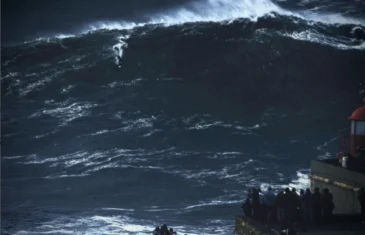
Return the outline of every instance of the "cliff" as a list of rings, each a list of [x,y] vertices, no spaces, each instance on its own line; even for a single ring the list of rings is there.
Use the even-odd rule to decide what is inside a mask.
[[[235,228],[234,235],[279,235],[279,233],[274,230],[273,229],[250,218],[242,216],[236,216],[235,223]]]

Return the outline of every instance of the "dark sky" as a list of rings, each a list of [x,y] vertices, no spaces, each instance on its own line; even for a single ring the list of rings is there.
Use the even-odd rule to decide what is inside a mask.
[[[81,27],[86,24],[101,20],[110,20],[135,19],[140,18],[149,13],[159,10],[188,2],[190,0],[97,0],[1,0],[2,43],[10,42],[22,41],[39,36],[55,33],[69,33]]]

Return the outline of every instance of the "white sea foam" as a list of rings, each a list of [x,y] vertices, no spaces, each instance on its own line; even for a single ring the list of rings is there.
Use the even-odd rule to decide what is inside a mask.
[[[216,22],[229,21],[241,18],[246,18],[255,21],[259,18],[274,13],[285,16],[293,16],[307,21],[328,24],[336,24],[340,25],[347,24],[360,25],[365,26],[365,20],[344,16],[339,13],[323,12],[325,13],[316,12],[307,10],[305,11],[295,11],[287,10],[277,5],[269,0],[213,0],[206,0],[204,1],[194,2],[184,7],[169,10],[150,16],[150,20],[142,23],[126,22],[99,22],[91,24],[83,30],[83,33],[102,29],[113,30],[129,30],[138,27],[154,24],[160,24],[166,26],[176,25],[195,22]]]
[[[75,85],[69,85],[67,86],[63,88],[62,87],[61,94],[69,93],[67,92],[71,91],[74,87],[75,89]]]
[[[219,119],[219,118],[207,115],[200,115],[196,114],[196,115],[189,116],[182,119],[183,122],[188,125],[186,128],[188,130],[204,130],[212,128],[216,128],[218,127],[223,128],[232,129],[236,131],[235,134],[256,135],[257,135],[254,131],[266,125],[265,123],[260,124],[256,124],[252,126],[243,126],[242,123],[238,122],[239,121],[231,122],[227,122]]]
[[[58,34],[54,36],[56,37],[54,38],[60,39],[62,39],[75,37],[78,35],[70,34]]]
[[[26,158],[26,156],[3,156],[2,159],[7,160],[15,159]]]
[[[259,184],[262,191],[265,191],[270,187],[277,191],[281,191],[285,188],[291,188],[289,189],[295,188],[298,194],[300,189],[306,190],[304,189],[309,188],[310,188],[310,183],[309,176],[310,170],[308,169],[301,169],[296,172],[296,176],[292,177],[288,183],[288,177],[287,179],[284,175],[280,173],[276,173],[278,181],[280,181],[276,183],[272,184],[265,182]],[[280,182],[285,182],[286,181],[287,183],[280,184]]]
[[[68,103],[59,107],[51,109],[46,109],[41,112],[44,115],[49,115],[53,117],[58,118],[62,120],[62,125],[65,125],[70,122],[76,119],[81,117],[88,116],[90,113],[90,109],[96,106],[95,104],[87,103],[78,103],[77,102],[70,104]]]
[[[131,211],[129,212],[135,211],[135,209],[131,209],[119,208],[102,208],[102,210],[107,210],[114,211],[112,210],[117,211]]]
[[[4,79],[13,77],[17,77],[21,74],[18,72],[11,72],[1,77],[1,79]]]
[[[82,177],[88,176],[88,174],[68,174],[70,175],[66,174],[57,174],[53,175],[44,177],[47,179],[56,179],[67,178]]]
[[[296,177],[295,177],[287,184],[282,185],[278,188],[285,188],[287,187],[292,188],[296,188],[299,194],[299,190],[302,189],[306,190],[305,189],[310,187],[310,183],[309,176],[310,170],[308,169],[301,169],[296,172]]]
[[[203,1],[195,1],[184,6],[155,13],[149,16],[149,20],[142,22],[114,21],[101,21],[92,23],[82,27],[78,34],[59,34],[54,37],[60,39],[76,36],[100,30],[128,30],[149,25],[162,25],[167,26],[198,22],[216,22],[231,21],[240,18],[245,18],[254,21],[261,17],[274,13],[285,16],[293,16],[312,23],[321,23],[331,25],[341,25],[348,24],[365,26],[365,20],[346,16],[335,12],[321,12],[308,10],[304,11],[298,11],[288,10],[281,7],[269,0],[205,0]],[[127,45],[128,35],[122,35],[115,47],[122,49]],[[119,50],[118,55],[123,56],[123,50]],[[36,40],[47,40],[47,38],[40,38]]]
[[[20,87],[20,97],[25,96],[32,92],[36,90],[40,90],[50,83],[54,80],[65,74],[66,72],[71,71],[79,70],[83,68],[93,66],[93,63],[88,62],[81,63],[81,60],[87,56],[85,55],[76,55],[61,61],[57,62],[57,67],[50,69],[45,69],[39,73],[33,73],[25,74],[25,77],[33,77],[37,76],[39,78],[33,80],[27,79],[31,82],[23,82],[26,80],[21,80],[15,85]],[[61,90],[61,93],[66,93],[74,87],[72,85]],[[37,66],[42,67],[49,66],[44,64],[37,64]],[[22,87],[23,83],[26,84]]]
[[[284,9],[275,4],[269,0],[248,0],[244,1],[228,0],[207,0],[205,1],[195,2],[185,7],[176,9],[171,9],[165,12],[152,15],[149,21],[143,23],[113,22],[100,22],[91,25],[84,32],[90,32],[90,30],[95,30],[106,29],[111,30],[115,29],[120,30],[127,30],[148,25],[152,25],[156,24],[165,26],[176,25],[195,22],[216,22],[231,21],[240,18],[245,18],[254,21],[261,17],[275,13],[280,15],[297,17],[308,22],[308,24],[317,23],[321,23],[331,25],[358,25],[365,26],[365,20],[344,16],[339,13],[324,12],[320,12],[308,10],[304,11],[292,11]],[[298,40],[302,40],[331,46],[345,50],[352,49],[365,50],[365,42],[361,42],[356,45],[352,45],[324,35],[307,30],[302,32],[286,33],[282,35]],[[114,45],[114,49],[117,55],[123,57],[123,50],[127,44],[125,41],[121,40],[118,44]]]
[[[51,132],[50,132],[38,135],[34,136],[35,139],[40,139],[52,134],[56,133],[57,131],[56,130]]]
[[[210,184],[211,180],[234,181],[240,184],[244,184],[257,185],[263,178],[266,171],[262,173],[257,171],[256,174],[252,174],[252,170],[261,171],[267,169],[263,167],[257,167],[263,165],[257,161],[250,159],[245,159],[247,160],[236,161],[233,164],[227,165],[221,168],[206,168],[182,169],[179,167],[171,166],[160,169],[165,173],[177,175],[193,182],[197,182],[200,186]],[[243,154],[227,154],[223,153],[210,153],[216,155],[220,155],[220,157],[216,157],[212,158],[209,153],[196,153],[197,156],[202,156],[207,155],[207,159],[227,159],[227,155],[228,156],[233,156],[228,158],[233,159],[238,156]],[[193,152],[189,154],[186,154],[186,156],[192,156]],[[261,175],[263,176],[258,176],[257,174]]]
[[[70,219],[70,217],[66,216],[60,216],[53,220],[48,221],[44,222],[39,225],[34,227],[30,230],[23,230],[12,233],[16,235],[29,234],[81,234],[100,234],[111,235],[113,234],[128,235],[132,233],[135,234],[150,234],[154,230],[154,226],[147,226],[151,224],[155,225],[153,221],[146,222],[142,225],[143,221],[138,222],[126,216],[92,216],[78,217]]]
[[[117,168],[133,168],[153,170],[162,170],[161,166],[155,164],[146,158],[149,157],[159,156],[172,151],[173,147],[168,149],[154,151],[141,149],[112,149],[90,153],[86,151],[80,151],[63,155],[50,157],[48,156],[43,156],[35,154],[24,156],[6,156],[2,159],[11,160],[17,160],[17,163],[24,164],[46,164],[50,167],[57,167],[57,169],[50,175],[45,176],[46,179],[52,179],[76,177],[82,177],[90,175],[90,174],[104,169]],[[76,173],[69,169],[75,166],[78,166],[84,169],[81,173]]]
[[[188,210],[191,209],[193,209],[202,207],[213,206],[222,205],[233,204],[237,204],[242,202],[242,200],[231,200],[227,201],[223,200],[215,200],[207,202],[191,205],[184,208]]]
[[[52,220],[46,220],[27,230],[22,229],[11,233],[15,235],[32,234],[68,234],[79,235],[88,234],[95,235],[99,234],[110,235],[146,235],[151,234],[155,228],[154,226],[162,223],[161,221],[145,220],[137,220],[125,215],[121,216],[106,216],[97,215],[93,216],[60,216]],[[201,234],[209,235],[218,234],[224,234],[228,231],[232,231],[233,228],[230,221],[215,220],[215,221],[210,220],[206,221],[202,220],[201,225],[189,226],[182,226],[176,225],[172,222],[167,224],[180,234],[196,235]],[[209,223],[210,227],[202,226],[205,223]],[[199,231],[199,233],[194,232]]]
[[[115,81],[103,87],[113,88],[116,87],[131,86],[140,84],[141,81],[145,81],[144,80],[143,78],[136,78],[138,79],[134,79],[129,81]]]
[[[282,33],[283,36],[292,38],[296,40],[312,42],[333,47],[344,50],[354,49],[359,50],[365,50],[365,41],[359,41],[357,44],[353,45],[347,43],[349,43],[349,39],[345,41],[344,39],[339,39],[327,36],[308,30],[307,30],[302,31],[289,33]]]

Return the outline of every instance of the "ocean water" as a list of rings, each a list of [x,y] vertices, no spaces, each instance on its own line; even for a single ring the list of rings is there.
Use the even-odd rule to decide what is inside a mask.
[[[180,234],[233,234],[235,215],[241,213],[240,206],[249,187],[307,187],[310,159],[333,157],[338,149],[338,139],[349,131],[348,115],[361,104],[365,86],[365,6],[363,1],[274,0],[205,0],[173,2],[140,0],[136,1],[107,1],[103,4],[92,1],[68,1],[27,3],[33,10],[22,18],[15,18],[12,22],[19,23],[22,19],[24,30],[14,30],[13,34],[3,34],[1,52],[1,231],[15,234],[150,234],[154,227],[166,223]],[[13,26],[5,21],[3,29],[10,32]],[[44,10],[51,18],[47,21],[40,16]],[[117,67],[117,56],[123,58]]]

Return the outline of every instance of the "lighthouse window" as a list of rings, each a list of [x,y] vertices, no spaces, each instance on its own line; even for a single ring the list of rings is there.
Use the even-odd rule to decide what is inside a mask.
[[[356,124],[356,134],[359,135],[365,135],[365,121],[358,121]]]
[[[354,134],[355,132],[355,121],[351,121],[351,134]]]

